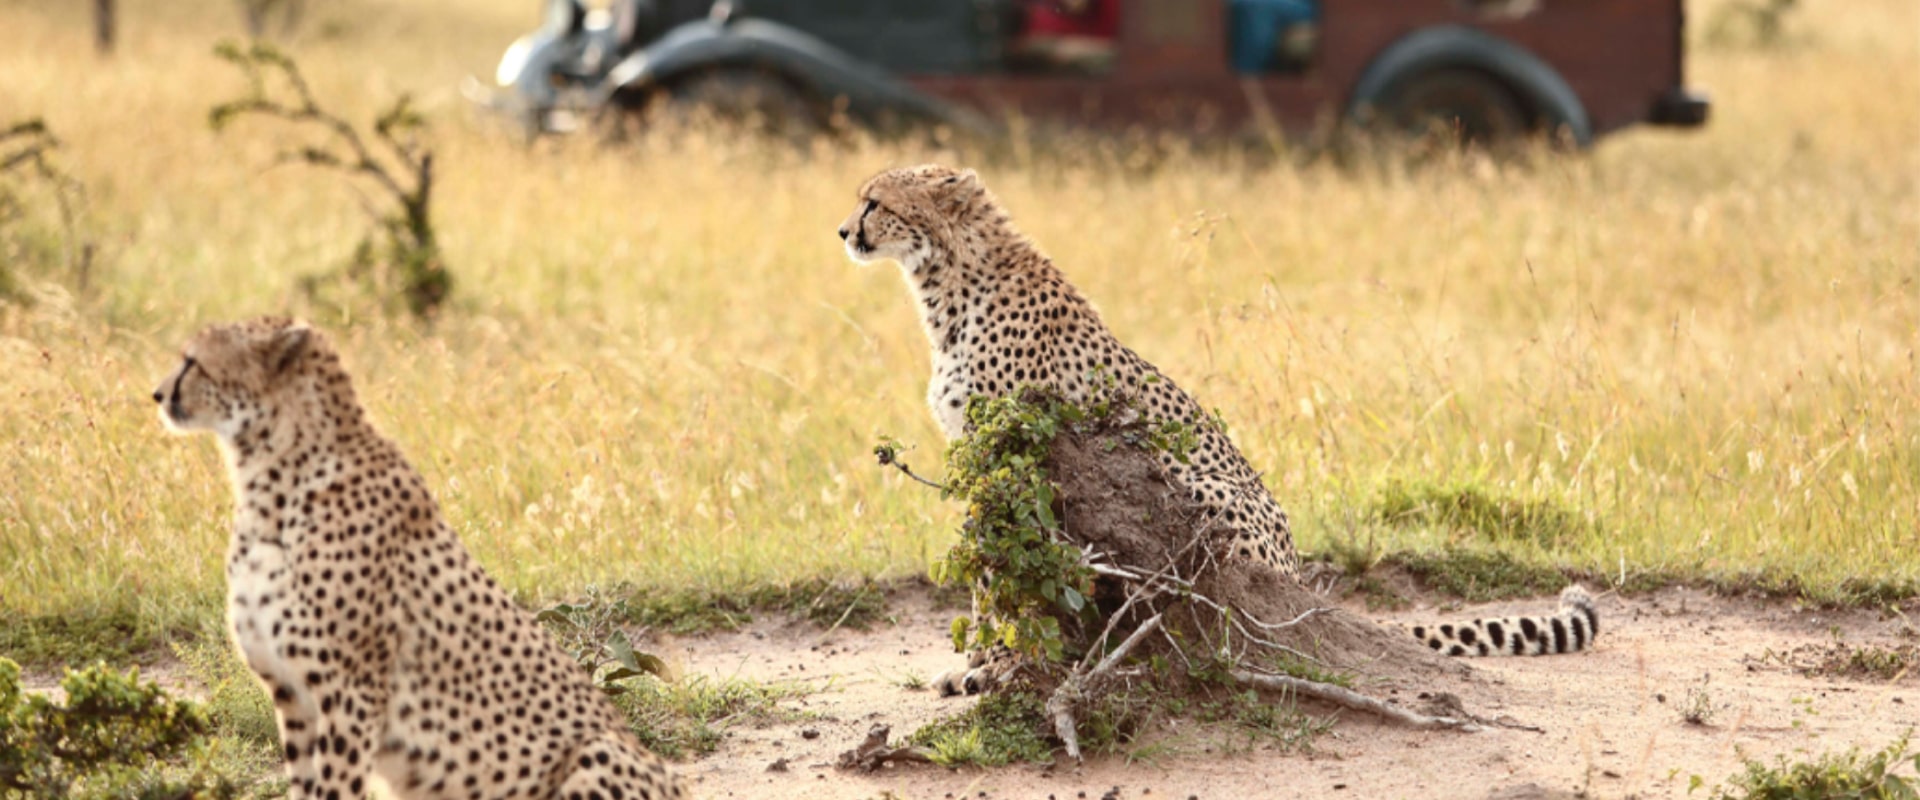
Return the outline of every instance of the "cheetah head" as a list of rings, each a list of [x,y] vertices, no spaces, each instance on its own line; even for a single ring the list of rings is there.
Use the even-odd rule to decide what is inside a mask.
[[[972,169],[956,170],[938,164],[882,171],[860,187],[858,204],[837,231],[850,257],[858,264],[893,259],[909,269],[917,269],[937,246],[950,246],[957,232],[991,206],[991,200],[977,174]]]
[[[212,432],[231,442],[271,407],[276,396],[296,381],[289,379],[299,359],[318,345],[318,336],[304,322],[270,317],[250,321],[210,326],[192,337],[183,348],[181,364],[152,393],[164,425],[176,433]]]

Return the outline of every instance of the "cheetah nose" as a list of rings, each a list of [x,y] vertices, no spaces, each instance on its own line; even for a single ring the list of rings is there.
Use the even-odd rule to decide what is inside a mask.
[[[843,240],[847,239],[851,232],[846,227],[840,227],[837,232],[840,238]]]
[[[156,389],[152,394],[152,397],[155,403],[161,403],[164,399],[162,392]]]

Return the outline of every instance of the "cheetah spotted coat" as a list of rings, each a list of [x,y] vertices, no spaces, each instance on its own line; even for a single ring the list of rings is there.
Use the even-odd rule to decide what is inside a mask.
[[[933,368],[926,399],[945,436],[953,440],[965,432],[964,410],[972,395],[1004,396],[1027,384],[1049,389],[1072,401],[1085,402],[1109,380],[1152,422],[1176,420],[1193,427],[1199,439],[1186,464],[1165,453],[1160,460],[1174,481],[1209,510],[1206,522],[1231,529],[1224,556],[1262,563],[1297,579],[1300,565],[1286,514],[1227,435],[1184,390],[1112,335],[1094,309],[1044,254],[1015,229],[1008,215],[973,171],[929,165],[881,172],[860,187],[857,206],[838,231],[851,258],[860,263],[891,259],[899,264],[933,350]],[[1574,651],[1584,648],[1598,631],[1591,597],[1570,586],[1557,613],[1537,618],[1494,620],[1420,627],[1414,633],[1434,649],[1456,655],[1486,655]],[[943,676],[941,690],[974,692],[993,682],[993,670],[1007,668],[975,653],[972,672],[963,677]]]
[[[230,629],[247,663],[270,691],[277,714],[292,799],[360,800],[376,776],[399,798],[518,798],[580,800],[664,800],[684,795],[663,761],[644,750],[582,669],[484,572],[447,525],[419,474],[368,422],[336,353],[322,334],[284,318],[210,327],[186,343],[182,363],[153,393],[165,423],[176,430],[212,432],[222,444],[237,497],[227,569]]]

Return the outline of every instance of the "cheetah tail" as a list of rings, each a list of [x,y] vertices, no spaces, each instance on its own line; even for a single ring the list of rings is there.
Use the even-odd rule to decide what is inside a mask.
[[[1557,611],[1549,615],[1485,618],[1461,624],[1421,625],[1412,627],[1412,634],[1430,648],[1452,656],[1542,655],[1571,653],[1589,648],[1599,633],[1598,617],[1594,600],[1584,588],[1576,584],[1566,587],[1561,594]]]

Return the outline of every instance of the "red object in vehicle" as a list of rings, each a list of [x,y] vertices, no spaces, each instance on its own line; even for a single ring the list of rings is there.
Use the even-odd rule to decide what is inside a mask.
[[[1120,21],[1119,0],[1090,0],[1083,9],[1077,11],[1068,9],[1060,2],[1034,2],[1027,7],[1025,34],[1031,36],[1083,36],[1110,39],[1118,37]]]

